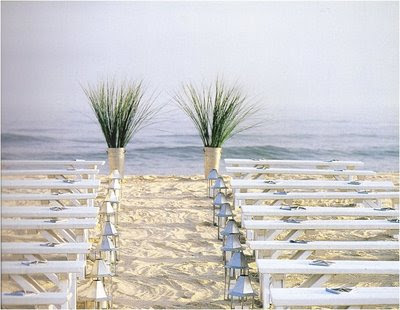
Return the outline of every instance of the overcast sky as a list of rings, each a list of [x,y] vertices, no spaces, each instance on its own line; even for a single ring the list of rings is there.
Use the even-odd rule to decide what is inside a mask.
[[[179,88],[182,82],[194,82],[209,81],[220,75],[231,81],[239,81],[247,93],[262,102],[271,118],[294,118],[298,117],[370,120],[375,118],[396,121],[398,117],[398,51],[398,2],[392,2],[197,2],[193,3],[181,2],[2,2],[2,98],[3,130],[18,122],[31,119],[41,122],[48,116],[87,108],[86,99],[79,84],[93,83],[107,77],[134,79],[144,79],[150,87],[161,93],[159,100],[164,102],[167,94]]]

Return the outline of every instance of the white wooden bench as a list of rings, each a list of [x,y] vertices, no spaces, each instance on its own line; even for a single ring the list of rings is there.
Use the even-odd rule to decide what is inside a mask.
[[[335,217],[337,216],[360,217],[395,217],[399,216],[399,210],[394,209],[382,208],[349,207],[330,207],[308,206],[288,206],[266,205],[243,205],[241,209],[242,220],[247,220],[256,217],[301,217],[324,216],[331,216]]]
[[[334,294],[327,292],[325,288],[271,288],[271,302],[274,306],[274,309],[287,309],[288,306],[302,307],[319,306],[346,306],[395,305],[399,305],[399,287],[353,287],[351,291],[338,294]],[[351,307],[351,309],[359,309],[359,307]]]
[[[292,167],[299,168],[303,167],[324,169],[329,168],[342,168],[351,169],[360,168],[364,167],[364,163],[360,161],[352,161],[330,160],[325,161],[319,160],[283,160],[261,159],[240,159],[228,158],[224,160],[226,166],[232,166],[236,167],[241,166],[254,166],[275,167]]]
[[[251,250],[255,251],[255,255],[256,259],[263,258],[268,258],[277,259],[282,255],[282,251],[293,251],[291,259],[307,259],[314,251],[319,250],[329,251],[358,250],[368,251],[369,250],[397,250],[400,245],[398,241],[334,241],[330,240],[326,241],[307,241],[307,243],[295,243],[288,241],[269,240],[271,241],[247,241],[247,245]]]
[[[84,274],[85,263],[82,261],[48,261],[36,263],[23,262],[19,261],[7,261],[2,263],[1,272],[2,276],[8,276],[26,292],[32,292],[32,294],[25,294],[22,296],[15,296],[2,292],[2,298],[4,294],[5,299],[2,299],[2,306],[6,306],[8,301],[14,305],[32,305],[35,298],[40,298],[43,304],[54,305],[64,309],[76,309],[76,280],[77,274]],[[44,288],[34,277],[39,275],[45,275],[55,286],[61,295],[55,295],[49,294],[52,298],[46,302],[42,293],[48,293]],[[24,297],[19,299],[17,297]]]
[[[45,202],[43,201],[55,202],[59,204],[64,206],[64,202],[78,206],[84,206],[83,202],[88,206],[92,207],[94,204],[94,200],[97,196],[97,193],[58,193],[55,192],[51,193],[28,193],[30,194],[22,193],[8,193],[2,194],[1,199],[3,203],[7,201],[40,201]]]
[[[65,207],[33,206],[3,206],[1,213],[3,218],[15,217],[22,218],[96,218],[99,213],[99,207],[76,207],[78,206]]]
[[[292,176],[301,175],[309,175],[328,176],[333,177],[337,179],[345,179],[352,180],[359,176],[372,176],[377,174],[373,171],[363,170],[343,170],[321,169],[310,169],[288,168],[268,168],[258,167],[260,168],[252,167],[226,167],[227,173],[234,175],[235,178],[253,179],[257,179],[262,176],[281,174],[294,175]]]
[[[24,294],[19,296],[14,295],[10,295],[10,293],[1,293],[1,304],[2,308],[9,306],[22,306],[26,305],[45,306],[54,305],[56,308],[66,310],[75,309],[74,305],[69,305],[68,301],[72,299],[72,293],[66,291],[62,292],[42,292],[38,293]]]
[[[394,191],[397,189],[392,182],[383,181],[340,181],[318,180],[255,180],[231,179],[231,185],[235,201],[234,203],[237,207],[240,203],[237,197],[237,193],[244,193],[250,190],[255,191],[262,190],[263,192],[292,190],[301,191],[316,191],[320,190],[343,191],[364,191],[368,190],[381,191]]]
[[[99,173],[99,169],[76,169],[73,168],[69,169],[34,169],[36,170],[30,169],[12,169],[2,170],[2,177],[15,176],[33,177],[44,176],[64,179],[68,176],[72,177],[73,176],[79,178],[90,179],[94,179]]]
[[[261,293],[264,309],[268,309],[270,302],[270,289],[275,288],[281,288],[285,287],[285,276],[289,274],[300,274],[309,275],[311,276],[298,287],[304,288],[309,287],[320,287],[335,275],[340,274],[368,274],[395,275],[399,275],[399,262],[395,261],[356,261],[337,260],[326,266],[322,266],[310,265],[311,260],[286,260],[264,259],[258,259],[256,262],[260,275]]]
[[[237,193],[235,197],[239,202],[240,205],[246,205],[249,200],[254,201],[250,204],[259,204],[263,201],[272,201],[271,205],[281,205],[285,201],[290,201],[298,199],[303,200],[335,200],[342,199],[340,200],[349,199],[361,202],[365,205],[372,207],[380,207],[382,198],[391,200],[393,205],[397,205],[399,200],[399,192],[324,192],[293,192],[257,193]]]
[[[70,167],[75,168],[86,168],[95,169],[99,166],[105,165],[105,161],[101,161],[85,160],[75,159],[77,160],[2,160],[1,164],[4,170],[10,167],[18,167],[25,166],[29,168],[36,167],[62,167],[66,168]]]
[[[392,182],[386,181],[342,181],[320,180],[258,180],[232,179],[230,183],[232,189],[237,190],[259,189],[260,190],[290,190],[294,189],[305,190],[346,190],[350,191],[371,190],[393,191],[397,189]]]
[[[45,242],[1,242],[1,248],[2,254],[17,255],[39,255],[62,254],[88,254],[91,248],[91,243],[82,242],[70,243],[70,242],[50,244],[47,246]]]
[[[77,190],[94,190],[100,188],[100,180],[84,180],[62,180],[58,179],[26,180],[20,180],[22,179],[14,180],[2,180],[2,189],[54,189]]]
[[[283,220],[244,220],[242,226],[248,230],[297,230],[312,230],[316,229],[331,230],[355,230],[359,229],[366,230],[398,230],[399,227],[398,223],[387,221],[389,220],[305,220],[297,223],[287,222]]]
[[[45,219],[25,219],[21,220],[9,219],[3,219],[1,228],[4,230],[8,229],[13,230],[44,230],[67,229],[88,229],[93,228],[96,224],[96,219],[92,218],[86,218],[84,219],[63,219],[52,221],[52,219],[47,220]]]
[[[248,241],[253,240],[274,240],[283,233],[287,235],[282,239],[286,241],[298,239],[306,230],[387,230],[394,231],[393,234],[399,231],[399,224],[395,222],[391,222],[387,220],[305,220],[294,223],[283,220],[247,220],[242,222],[242,227],[246,228],[246,238]]]

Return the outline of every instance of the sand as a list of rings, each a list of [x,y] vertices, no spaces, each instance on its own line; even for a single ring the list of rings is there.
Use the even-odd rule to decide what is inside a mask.
[[[114,278],[113,293],[114,308],[230,308],[229,302],[223,300],[224,271],[221,252],[221,242],[216,239],[217,231],[211,224],[212,218],[211,200],[206,197],[206,184],[201,176],[184,177],[180,176],[127,176],[124,183],[119,225],[120,239],[120,261],[118,265],[118,276]],[[320,257],[335,259],[369,259],[392,260],[398,259],[397,253],[390,251],[347,252],[317,253]],[[377,276],[371,277],[347,276],[346,283],[358,283],[363,286],[382,285],[398,285],[397,277]],[[362,232],[352,233],[354,239],[366,240],[381,239],[393,240],[390,235]],[[369,179],[391,180],[398,185],[398,175],[386,174]],[[250,264],[254,288],[258,290],[256,267],[254,262]],[[323,234],[316,232],[306,238],[327,238]],[[299,278],[291,277],[289,284],[299,283]],[[343,282],[343,277],[334,279],[338,283]]]
[[[119,218],[118,230],[120,234],[120,258],[117,275],[113,279],[112,289],[113,293],[113,307],[119,309],[146,308],[199,308],[203,309],[230,308],[230,302],[223,300],[224,272],[221,251],[221,242],[216,239],[217,229],[211,224],[212,218],[211,200],[206,196],[206,184],[201,176],[126,176],[123,186],[123,194]],[[334,259],[364,259],[399,260],[396,251],[384,251],[352,252],[315,253],[318,257]],[[338,283],[345,280],[348,285],[358,283],[363,286],[384,285],[398,285],[397,276],[354,277],[348,274],[345,279],[343,277],[333,279]],[[366,232],[352,232],[352,238],[362,240],[386,239],[393,240],[391,236],[382,231],[378,234]],[[398,186],[398,174],[381,174],[376,177],[367,179],[391,180]],[[258,292],[258,277],[254,261],[250,263],[253,286]],[[319,232],[315,232],[307,237],[307,239],[328,237]],[[289,277],[289,285],[301,283],[299,277]],[[103,188],[99,196],[104,196],[106,178],[102,178]],[[81,291],[87,284],[87,279],[79,282]],[[329,238],[345,238],[339,233],[335,235],[330,234]],[[18,236],[18,240],[30,240],[31,236]],[[14,240],[14,236],[3,236],[4,241]],[[82,309],[83,303],[77,304]],[[256,299],[256,305],[261,305]]]

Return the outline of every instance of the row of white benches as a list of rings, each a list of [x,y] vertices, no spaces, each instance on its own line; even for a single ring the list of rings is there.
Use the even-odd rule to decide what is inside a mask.
[[[373,241],[347,240],[301,240],[308,231],[329,231],[340,230],[345,231],[364,230],[398,232],[398,208],[399,195],[395,186],[390,182],[375,182],[355,180],[356,176],[375,175],[373,171],[355,170],[340,170],[336,168],[351,169],[364,167],[361,162],[317,161],[233,160],[226,159],[226,170],[234,175],[231,184],[236,205],[241,207],[242,225],[246,230],[247,246],[255,252],[258,270],[260,275],[260,297],[266,310],[271,304],[276,308],[296,306],[352,306],[356,308],[363,305],[388,305],[398,304],[399,294],[398,287],[377,287],[371,288],[355,287],[349,292],[332,291],[328,292],[321,286],[337,274],[364,274],[399,275],[399,263],[395,261],[352,261],[336,260],[329,262],[321,262],[327,266],[314,265],[310,257],[316,251],[343,251],[396,250],[399,246],[398,241],[377,240]],[[307,180],[278,180],[269,178],[273,174],[299,175],[303,178],[311,178],[315,176],[343,176],[349,179],[345,181]],[[345,206],[306,206],[292,205],[297,200],[323,201],[334,200],[336,204],[350,201],[358,203]],[[299,274],[308,275],[308,279],[297,288],[285,288],[285,277],[290,274]],[[268,180],[259,179],[260,176],[268,176]],[[279,259],[287,256],[291,259]],[[348,217],[356,218],[351,221]],[[381,200],[386,200],[384,205]]]
[[[32,230],[40,232],[42,241],[22,242],[2,242],[2,276],[7,276],[21,288],[20,292],[3,292],[1,297],[2,307],[30,305],[52,307],[64,309],[76,309],[76,289],[77,277],[85,277],[86,255],[91,250],[91,245],[88,241],[88,230],[95,227],[99,210],[93,205],[101,182],[95,178],[99,171],[96,167],[105,163],[98,161],[78,161],[2,161],[2,231],[12,231],[15,236],[21,231]],[[49,292],[36,280],[44,276],[57,288],[54,292]],[[58,260],[46,260],[47,256],[53,259],[56,254]],[[23,175],[24,179],[14,179]],[[30,190],[29,194],[24,192]],[[3,238],[8,234],[3,234]]]

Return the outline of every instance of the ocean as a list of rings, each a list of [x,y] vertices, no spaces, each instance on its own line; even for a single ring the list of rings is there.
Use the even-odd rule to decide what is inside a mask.
[[[223,148],[222,158],[258,158],[279,159],[358,160],[365,162],[365,168],[381,172],[399,171],[399,125],[395,122],[376,122],[333,120],[316,120],[276,119],[272,118],[264,122],[263,125],[237,135],[227,142]],[[87,116],[72,113],[64,115],[62,119],[44,122],[38,121],[15,123],[2,128],[2,159],[72,159],[107,160],[106,145],[95,120]],[[201,141],[190,123],[185,119],[175,119],[171,116],[170,120],[159,121],[135,135],[126,149],[126,173],[137,175],[147,174],[160,175],[184,175],[201,174],[203,170],[203,154]],[[106,173],[108,167],[102,167],[102,173]]]

